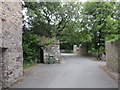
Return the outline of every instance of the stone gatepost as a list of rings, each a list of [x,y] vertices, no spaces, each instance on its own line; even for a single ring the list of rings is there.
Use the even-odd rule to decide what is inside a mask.
[[[79,47],[79,55],[86,56],[87,55],[87,51],[86,46],[85,44],[80,44]]]
[[[0,77],[0,82],[2,78],[2,85],[0,83],[0,87],[1,89],[1,85],[3,88],[7,88],[9,87],[22,78],[23,72],[23,58],[22,41],[22,12],[21,14],[22,8],[22,3],[20,2],[0,2],[0,6],[3,6],[2,7],[2,8],[0,7],[0,14],[1,12],[2,14],[0,18],[0,24],[2,24],[0,28],[0,39],[3,41],[0,41],[0,46],[1,50],[0,55],[1,55],[0,59],[1,58],[0,62],[2,63],[0,67],[1,70],[2,68],[2,74],[0,71],[0,76],[2,75],[1,79]]]
[[[79,49],[76,44],[75,46],[74,44],[73,49],[73,53],[76,54],[78,53],[78,49]]]
[[[78,45],[74,45],[73,50],[74,54],[78,55],[79,56],[83,56],[87,55],[87,50],[85,46],[86,45],[79,44],[79,47],[76,46]]]
[[[105,42],[106,52],[106,61],[107,67],[108,67],[110,71],[118,73],[119,71],[120,73],[120,70],[118,66],[120,63],[119,64],[120,60],[120,38],[118,41],[114,42],[108,42],[110,41]]]

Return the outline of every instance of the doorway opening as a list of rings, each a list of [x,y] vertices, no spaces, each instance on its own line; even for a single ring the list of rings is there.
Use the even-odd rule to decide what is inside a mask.
[[[0,48],[0,90],[2,89],[2,48]]]
[[[2,84],[6,83],[3,81],[5,81],[3,77],[4,77],[4,68],[7,68],[4,66],[5,54],[7,48],[1,48],[0,46],[0,90],[5,86]]]
[[[44,51],[40,46],[40,59],[38,63],[44,63]]]

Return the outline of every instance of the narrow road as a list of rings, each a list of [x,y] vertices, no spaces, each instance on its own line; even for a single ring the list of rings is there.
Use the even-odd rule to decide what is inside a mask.
[[[48,65],[41,64],[32,68],[27,72],[24,80],[13,86],[13,88],[118,88],[118,83],[113,79],[105,72],[101,69],[100,70],[99,65],[103,65],[106,63],[102,62],[93,61],[89,59],[88,58],[75,56],[74,54],[67,54],[63,53],[62,55],[64,56],[64,62],[62,64]]]

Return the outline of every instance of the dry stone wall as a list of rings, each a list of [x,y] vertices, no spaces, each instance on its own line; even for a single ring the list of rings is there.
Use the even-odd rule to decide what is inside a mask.
[[[111,43],[113,42],[107,42],[105,43],[106,47],[106,59],[107,67],[113,72],[117,72],[118,74],[118,69],[120,73],[119,65],[120,63],[120,38],[118,41]]]
[[[0,30],[0,38],[2,41],[2,42],[0,41],[0,46],[2,51],[1,51],[0,55],[2,56],[1,59],[2,67],[1,65],[2,69],[2,86],[5,88],[9,87],[22,78],[23,70],[22,66],[23,62],[23,58],[22,43],[22,12],[21,14],[22,8],[22,3],[20,2],[0,2],[0,6],[2,6],[2,8],[0,8],[0,13],[2,14],[0,18],[0,24],[2,24]]]

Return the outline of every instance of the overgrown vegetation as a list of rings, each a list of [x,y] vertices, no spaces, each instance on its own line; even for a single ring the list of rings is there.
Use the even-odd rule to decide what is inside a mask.
[[[23,37],[23,53],[24,61],[24,65],[27,65],[37,62],[38,59],[40,59],[39,51],[40,53],[39,49],[40,47],[39,42],[37,38],[37,35],[35,34],[31,34],[27,33],[29,34],[24,34]]]
[[[119,11],[120,7],[120,3],[118,2],[87,2],[83,3],[77,2],[63,2],[65,3],[59,2],[25,2],[26,14],[27,18],[24,20],[24,24],[23,31],[24,32],[23,39],[24,58],[24,62],[33,62],[37,59],[39,58],[39,50],[38,48],[42,46],[46,47],[46,45],[48,46],[53,43],[55,39],[59,40],[61,44],[61,48],[70,48],[75,44],[77,45],[81,43],[82,44],[86,44],[87,49],[89,53],[95,53],[97,54],[105,51],[105,41],[113,41],[117,40],[120,36],[120,15]],[[38,37],[42,37],[51,38],[44,41],[48,43],[44,43],[43,46],[41,40],[38,39]],[[67,45],[63,44],[66,43]]]
[[[56,39],[54,38],[41,37],[36,34],[26,33],[24,33],[23,36],[23,50],[24,64],[25,69],[36,64],[40,59],[40,48],[48,49],[50,46],[51,48],[51,46],[55,41],[56,43]]]

